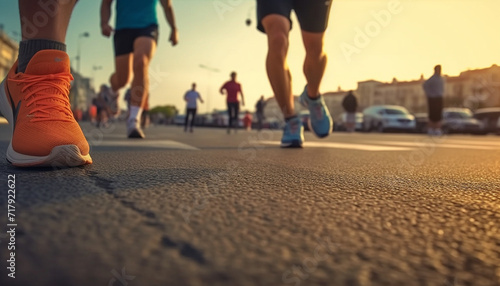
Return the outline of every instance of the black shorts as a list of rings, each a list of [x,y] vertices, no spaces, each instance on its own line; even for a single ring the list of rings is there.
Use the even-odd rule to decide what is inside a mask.
[[[122,29],[115,31],[114,38],[114,45],[115,57],[118,56],[133,53],[134,45],[135,40],[140,37],[149,37],[155,40],[157,44],[159,35],[158,30],[158,25],[154,24],[144,28],[132,28]]]
[[[443,101],[443,97],[438,97],[436,98],[428,98],[428,104],[429,120],[432,122],[438,122],[442,120]]]
[[[265,32],[262,22],[263,18],[271,14],[276,14],[284,16],[290,21],[290,25],[293,25],[290,17],[292,9],[294,10],[300,24],[302,30],[309,32],[318,33],[324,32],[327,27],[330,10],[333,0],[257,0],[257,15],[258,25],[257,27],[260,31]]]

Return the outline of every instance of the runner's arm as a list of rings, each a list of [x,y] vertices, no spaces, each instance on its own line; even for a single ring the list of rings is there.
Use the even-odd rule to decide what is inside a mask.
[[[100,13],[101,15],[101,32],[104,36],[109,37],[113,31],[113,28],[109,25],[109,21],[111,17],[111,4],[113,0],[102,0]]]
[[[244,96],[243,91],[240,85],[240,91],[242,102],[243,107],[245,104]]]
[[[178,42],[178,33],[176,25],[175,17],[173,9],[171,0],[160,0],[161,4],[163,7],[166,19],[171,29],[171,32],[169,40],[172,44],[174,47]]]
[[[220,94],[222,95],[226,95],[224,94],[225,84],[223,84],[220,89]]]

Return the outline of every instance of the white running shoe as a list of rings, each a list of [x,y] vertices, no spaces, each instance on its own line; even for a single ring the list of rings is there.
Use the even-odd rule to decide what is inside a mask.
[[[141,128],[139,121],[136,119],[129,119],[127,122],[127,130],[128,138],[137,138],[141,139],[145,138],[145,136]]]

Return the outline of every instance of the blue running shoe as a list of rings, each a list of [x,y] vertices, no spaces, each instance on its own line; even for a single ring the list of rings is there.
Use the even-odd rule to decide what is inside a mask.
[[[331,133],[333,124],[331,116],[328,109],[325,104],[323,96],[321,95],[316,99],[310,99],[307,93],[307,85],[300,97],[301,104],[309,108],[310,114],[310,120],[308,121],[309,127],[318,137],[322,138],[327,136]]]
[[[301,148],[304,140],[304,136],[303,134],[304,128],[301,121],[299,117],[297,117],[289,120],[286,124],[284,128],[284,132],[281,141],[281,148]]]

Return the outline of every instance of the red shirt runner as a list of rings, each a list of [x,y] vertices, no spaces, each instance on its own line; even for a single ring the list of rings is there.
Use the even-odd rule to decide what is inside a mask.
[[[238,96],[238,92],[241,92],[241,85],[235,81],[228,81],[223,85],[222,89],[225,89],[227,93],[227,102],[230,103],[239,103]]]

